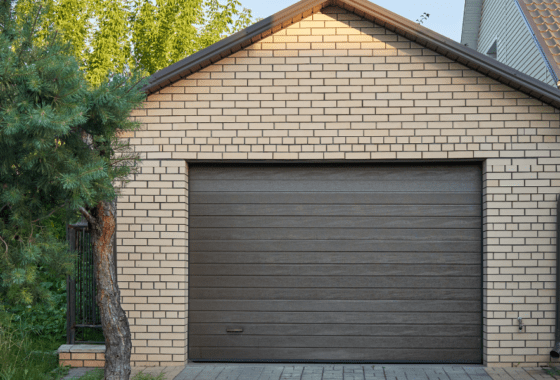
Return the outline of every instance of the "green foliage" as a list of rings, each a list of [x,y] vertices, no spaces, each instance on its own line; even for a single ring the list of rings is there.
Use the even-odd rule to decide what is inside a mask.
[[[56,212],[50,217],[45,219],[44,226],[48,229],[49,233],[56,239],[60,241],[66,241],[66,227],[67,221],[73,223],[80,219],[78,216],[68,212],[64,209],[60,209],[60,210]]]
[[[81,380],[103,380],[104,378],[104,370],[102,369],[95,369],[91,371],[90,371],[84,375],[79,378]]]
[[[545,372],[553,378],[557,378],[557,376],[560,376],[560,368],[557,367],[549,363],[549,366],[543,368]]]
[[[142,373],[144,372],[139,372],[139,373],[134,376],[133,376],[132,380],[164,380],[165,378],[163,373],[160,373],[160,374],[156,376],[150,374]]]
[[[66,336],[66,288],[65,280],[53,278],[56,282],[43,282],[41,285],[46,288],[45,290],[48,295],[48,301],[29,305],[15,302],[4,305],[0,305],[0,310],[3,310],[4,315],[4,319],[10,319],[12,324],[17,326],[17,329],[21,332],[28,333],[35,336],[52,340],[64,340]]]
[[[194,53],[253,23],[250,10],[243,8],[238,0],[171,0],[42,0],[49,9],[44,20],[45,25],[53,25],[72,45],[72,53],[78,60],[80,65],[87,73],[87,78],[93,85],[99,85],[113,72],[126,72],[134,68],[141,68],[145,74],[151,74]],[[34,0],[18,0],[17,6],[20,12],[30,13]],[[43,33],[37,36],[44,41],[47,36]]]
[[[88,83],[79,64],[73,57],[72,46],[63,43],[51,24],[44,21],[51,10],[18,3],[14,12],[10,1],[0,0],[0,98],[0,303],[10,302],[30,305],[37,301],[51,303],[51,293],[46,278],[55,273],[62,275],[71,272],[73,259],[60,239],[62,234],[59,209],[76,210],[80,207],[92,208],[101,200],[113,200],[117,193],[114,183],[125,180],[134,168],[138,157],[127,151],[127,145],[118,139],[119,132],[136,128],[137,124],[129,120],[131,110],[140,107],[145,95],[138,90],[142,83],[138,75],[111,74],[97,86]]]
[[[64,377],[68,373],[68,369],[59,367],[56,350],[63,342],[59,340],[40,338],[31,334],[26,330],[21,328],[21,324],[13,321],[9,314],[0,311],[0,380],[58,380]]]
[[[66,243],[55,238],[47,228],[29,238],[10,239],[8,236],[9,249],[6,249],[0,261],[0,303],[8,303],[12,305],[30,305],[39,300],[44,307],[50,307],[57,303],[56,296],[52,291],[54,285],[49,281],[53,277],[63,277],[72,270],[71,255],[68,254]],[[15,230],[6,224],[3,230],[9,236]],[[25,225],[22,229],[15,228],[16,233],[24,229]]]
[[[131,14],[131,23],[133,55],[139,62],[142,68],[151,74],[172,64],[244,28],[253,22],[250,11],[241,7],[241,3],[236,0],[228,0],[223,4],[216,0],[167,0],[154,2],[149,0],[136,0],[135,6]]]

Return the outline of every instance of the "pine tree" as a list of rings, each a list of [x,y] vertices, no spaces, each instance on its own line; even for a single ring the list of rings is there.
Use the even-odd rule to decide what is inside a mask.
[[[115,200],[119,190],[116,184],[123,182],[136,166],[139,157],[127,150],[127,145],[119,139],[119,132],[135,129],[138,125],[129,119],[130,112],[140,106],[146,95],[139,90],[144,83],[137,74],[120,74],[109,75],[97,85],[91,85],[73,55],[72,46],[63,43],[52,25],[43,21],[49,11],[37,6],[21,13],[14,11],[14,3],[10,0],[0,0],[0,246],[0,268],[2,272],[2,291],[16,292],[27,284],[32,288],[33,273],[38,265],[54,265],[60,252],[53,254],[53,247],[41,247],[39,240],[42,221],[62,207],[78,211],[88,220],[92,233],[98,290],[97,298],[106,342],[106,379],[128,379],[130,374],[131,337],[126,315],[121,307],[113,251],[115,231]]]

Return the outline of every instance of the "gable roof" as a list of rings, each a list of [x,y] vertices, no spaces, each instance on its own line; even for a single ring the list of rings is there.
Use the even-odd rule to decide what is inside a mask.
[[[149,94],[154,92],[228,56],[233,53],[315,13],[328,6],[337,6],[352,12],[416,43],[430,49],[513,88],[560,109],[560,90],[548,85],[463,45],[366,0],[301,0],[301,1],[257,23],[151,75],[148,79],[148,84],[142,89]]]
[[[542,54],[544,59],[556,82],[560,76],[560,1],[556,0],[517,0],[518,6]]]

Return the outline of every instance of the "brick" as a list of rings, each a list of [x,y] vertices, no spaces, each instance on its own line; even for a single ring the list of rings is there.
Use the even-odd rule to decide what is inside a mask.
[[[83,367],[92,367],[103,368],[105,365],[105,361],[97,360],[86,360],[85,359]]]
[[[81,360],[61,360],[60,363],[61,366],[80,367],[84,367],[84,362]]]
[[[96,358],[95,353],[72,353],[72,359],[75,360],[95,360]]]

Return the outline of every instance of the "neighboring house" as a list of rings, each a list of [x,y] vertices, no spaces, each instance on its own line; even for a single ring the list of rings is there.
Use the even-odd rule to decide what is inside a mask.
[[[559,85],[560,71],[560,1],[549,0],[465,0],[465,7],[461,43],[537,79],[556,87]]]
[[[556,267],[556,201],[560,188],[560,90],[544,83],[365,0],[304,0],[151,76],[144,108],[132,113],[144,126],[128,136],[133,149],[144,156],[139,174],[133,175],[118,202],[118,280],[133,333],[133,365],[179,365],[187,361],[325,361],[482,363],[491,366],[546,366],[554,343]]]

